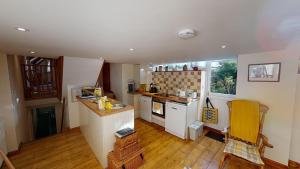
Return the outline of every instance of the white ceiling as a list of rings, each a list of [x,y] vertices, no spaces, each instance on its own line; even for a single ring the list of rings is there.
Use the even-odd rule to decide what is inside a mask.
[[[300,0],[294,0],[105,0],[0,0],[0,52],[28,55],[30,49],[38,52],[34,55],[50,57],[54,56],[101,57],[112,62],[135,63],[156,63],[176,61],[201,60],[233,57],[239,54],[275,50],[284,48],[291,39],[300,38]],[[177,32],[184,28],[191,28],[197,30],[198,36],[192,39],[184,40],[177,38]],[[18,26],[28,28],[30,32],[18,32],[14,28]],[[224,44],[228,45],[225,50],[220,47]],[[134,51],[129,51],[129,48],[134,48]]]

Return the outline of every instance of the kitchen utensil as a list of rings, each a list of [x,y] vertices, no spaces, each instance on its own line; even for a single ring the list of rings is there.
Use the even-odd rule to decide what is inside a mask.
[[[183,90],[179,90],[179,97],[186,97],[186,92]]]

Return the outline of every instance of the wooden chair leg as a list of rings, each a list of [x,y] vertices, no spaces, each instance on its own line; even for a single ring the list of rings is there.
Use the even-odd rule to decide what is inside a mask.
[[[224,153],[220,161],[219,165],[219,169],[223,169],[225,162],[226,158],[230,156],[226,153]]]
[[[2,157],[2,159],[3,159],[5,163],[8,168],[9,169],[15,169],[15,168],[11,162],[7,157],[5,153],[1,150],[0,151],[0,157]],[[0,167],[1,169],[1,165]]]

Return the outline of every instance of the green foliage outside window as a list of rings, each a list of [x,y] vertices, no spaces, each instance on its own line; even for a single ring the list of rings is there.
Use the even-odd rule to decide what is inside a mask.
[[[236,61],[220,61],[218,62],[214,62],[214,64],[212,64],[211,73],[211,84],[210,86],[211,92],[215,93],[230,94],[235,95],[236,93],[236,89],[237,69],[237,65]],[[217,66],[212,66],[215,65]]]

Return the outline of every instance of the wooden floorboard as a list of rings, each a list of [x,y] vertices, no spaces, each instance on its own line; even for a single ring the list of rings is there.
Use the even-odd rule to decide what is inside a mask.
[[[216,169],[223,152],[224,144],[215,140],[202,136],[198,144],[192,141],[184,141],[164,131],[165,130],[161,127],[139,119],[135,121],[135,127],[141,140],[141,144],[145,150],[145,164],[140,168],[145,169],[182,169],[186,166],[195,169]],[[58,135],[52,136],[28,143],[24,144],[19,154],[15,155],[10,158],[17,169],[103,169],[90,148],[83,136],[79,130],[71,130]],[[256,167],[243,160],[232,158],[231,160],[227,160],[225,167],[227,169],[251,169]],[[266,169],[270,169],[272,168],[267,166]]]

